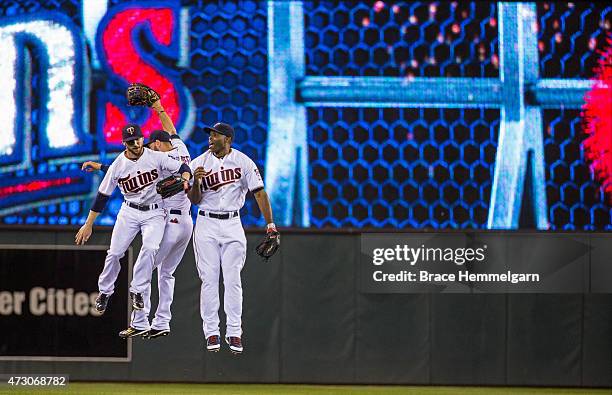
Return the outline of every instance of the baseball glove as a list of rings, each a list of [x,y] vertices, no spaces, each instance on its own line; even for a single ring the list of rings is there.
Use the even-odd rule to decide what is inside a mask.
[[[268,232],[264,238],[257,246],[255,250],[257,254],[263,258],[266,261],[275,254],[280,246],[280,235],[278,231],[273,230]]]
[[[157,193],[161,195],[162,199],[165,199],[172,196],[185,191],[184,186],[184,181],[181,177],[176,175],[172,175],[165,178],[160,181],[156,184],[156,189]]]
[[[128,105],[133,106],[146,106],[151,107],[153,103],[160,99],[160,97],[156,91],[149,87],[143,84],[139,83],[133,83],[128,86],[126,92],[126,96]]]

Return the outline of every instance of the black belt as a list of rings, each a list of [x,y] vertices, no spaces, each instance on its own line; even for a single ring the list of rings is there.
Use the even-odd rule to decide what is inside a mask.
[[[202,216],[207,216],[211,218],[220,219],[224,220],[238,216],[238,211],[230,212],[222,214],[217,214],[209,212],[205,212],[201,210],[197,213]]]
[[[171,214],[182,215],[182,214],[181,210],[176,209],[172,209],[168,212]]]
[[[159,206],[158,204],[148,205],[139,205],[131,202],[125,201],[125,204],[130,207],[142,211],[147,211],[158,208]]]

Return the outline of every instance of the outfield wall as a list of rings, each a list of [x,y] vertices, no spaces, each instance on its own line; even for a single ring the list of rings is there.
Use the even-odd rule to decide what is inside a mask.
[[[98,318],[87,312],[88,295],[95,290],[96,274],[102,267],[100,250],[92,246],[107,246],[111,237],[109,228],[97,228],[89,242],[93,249],[29,255],[27,246],[70,246],[77,228],[11,228],[0,230],[0,244],[25,256],[15,263],[4,256],[0,274],[0,314],[0,373],[68,373],[71,380],[102,381],[319,383],[339,383],[507,385],[612,387],[612,294],[362,294],[359,282],[360,233],[284,230],[280,253],[269,263],[261,262],[252,251],[262,233],[248,233],[249,252],[243,273],[244,295],[244,355],[235,358],[225,347],[215,355],[205,352],[199,312],[199,282],[191,246],[177,272],[171,336],[161,339],[124,341],[115,336],[127,324],[127,267],[135,258],[139,241],[134,242],[134,254],[124,257],[124,273],[106,314]],[[58,288],[72,289],[81,296],[62,297],[50,314],[50,288],[57,299]],[[41,291],[23,290],[26,301],[20,304],[16,286],[29,286]],[[27,272],[18,272],[28,259],[48,267],[38,270],[29,262]],[[62,351],[62,360],[41,354]],[[62,303],[73,307],[57,308]]]

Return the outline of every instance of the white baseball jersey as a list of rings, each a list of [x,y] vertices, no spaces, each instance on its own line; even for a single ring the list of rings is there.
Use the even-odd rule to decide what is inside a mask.
[[[162,202],[161,196],[156,192],[155,185],[157,181],[161,180],[162,171],[167,171],[173,174],[178,172],[182,162],[173,159],[164,153],[155,151],[145,148],[143,154],[136,160],[128,159],[123,152],[113,161],[97,191],[109,197],[118,185],[126,201],[141,205],[149,205]]]
[[[169,157],[182,163],[189,165],[191,158],[186,146],[180,138],[171,138],[171,143],[174,148],[172,150],[165,152]],[[191,204],[186,193],[179,193],[164,200],[165,208],[174,208],[189,211],[191,206]],[[162,171],[162,179],[173,174],[167,171]]]
[[[193,172],[199,167],[203,167],[205,172],[201,184],[202,198],[198,205],[201,210],[216,212],[228,212],[240,210],[244,203],[247,190],[254,191],[264,187],[262,178],[254,162],[242,152],[232,148],[229,153],[222,158],[217,158],[212,152],[207,151],[192,161],[190,166]]]

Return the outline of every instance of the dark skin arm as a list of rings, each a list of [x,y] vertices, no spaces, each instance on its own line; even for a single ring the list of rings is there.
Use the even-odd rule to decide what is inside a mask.
[[[264,189],[262,189],[254,193],[254,196],[267,224],[273,223],[273,216],[270,201],[268,196]]]
[[[202,197],[202,195],[200,187],[202,179],[204,175],[204,171],[203,167],[199,167],[194,171],[193,178],[194,180],[192,188],[189,191],[187,195],[192,204],[199,204]]]

